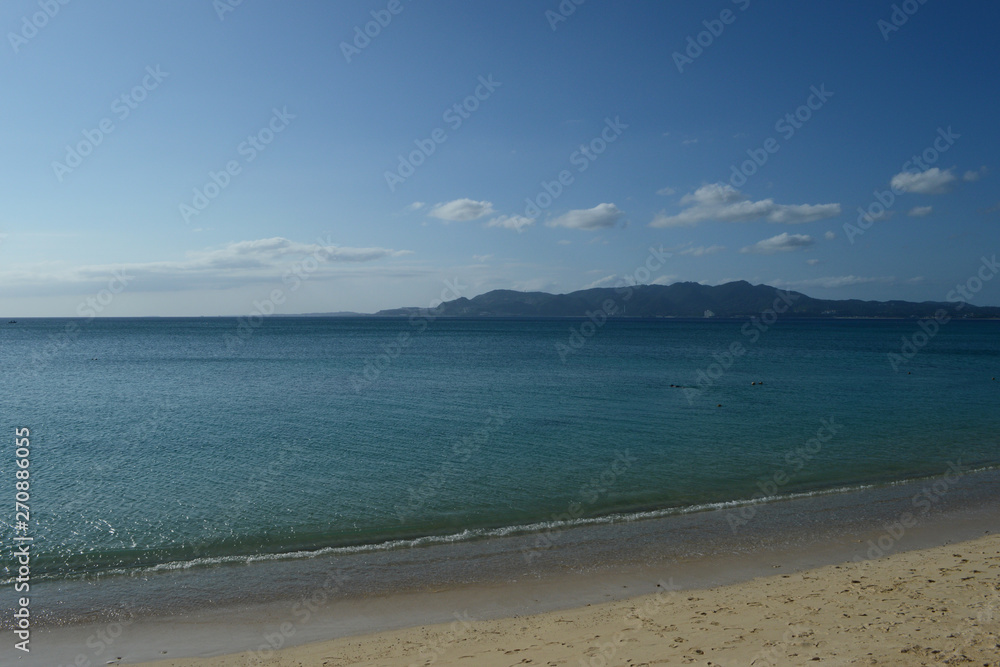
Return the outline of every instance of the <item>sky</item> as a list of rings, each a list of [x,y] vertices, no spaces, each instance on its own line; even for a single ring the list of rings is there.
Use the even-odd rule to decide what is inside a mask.
[[[420,306],[501,289],[564,293],[595,286],[692,281],[713,285],[739,279],[797,290],[814,297],[943,301],[1000,249],[998,89],[1000,5],[980,2],[838,0],[817,2],[722,0],[691,2],[571,0],[397,0],[351,1],[177,0],[155,3],[66,0],[5,0],[0,15],[5,44],[0,45],[0,314],[7,317],[294,314]],[[984,282],[972,302],[1000,306],[999,280]]]

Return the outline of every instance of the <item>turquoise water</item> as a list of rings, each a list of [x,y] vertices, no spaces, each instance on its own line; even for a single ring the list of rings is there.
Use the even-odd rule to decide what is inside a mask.
[[[359,550],[458,540],[621,514],[689,510],[748,498],[849,488],[943,473],[951,461],[981,468],[999,465],[1000,322],[950,322],[896,373],[886,358],[919,330],[913,321],[779,321],[755,341],[740,332],[745,321],[685,320],[611,320],[563,358],[557,349],[583,321],[551,320],[439,320],[430,322],[360,318],[270,318],[234,345],[238,324],[234,318],[78,320],[79,332],[65,336],[68,320],[38,319],[0,326],[0,421],[10,434],[0,464],[0,498],[13,498],[13,429],[28,426],[32,433],[32,577],[39,580],[334,549]],[[0,579],[11,578],[12,510],[0,515],[4,543]],[[724,370],[711,364],[735,341],[747,351]]]

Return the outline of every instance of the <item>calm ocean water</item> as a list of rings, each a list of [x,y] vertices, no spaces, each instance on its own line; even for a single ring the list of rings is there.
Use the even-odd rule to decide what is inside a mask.
[[[235,318],[80,320],[78,332],[66,337],[67,319],[31,319],[0,327],[0,420],[9,431],[0,465],[0,498],[13,498],[13,429],[28,426],[32,433],[32,578],[41,580],[272,557],[321,550],[361,551],[460,540],[629,513],[683,511],[762,496],[811,493],[942,474],[951,462],[987,468],[999,465],[1000,322],[951,322],[896,372],[886,356],[919,330],[915,321],[780,321],[754,340],[740,332],[745,321],[685,320],[609,321],[569,355],[558,352],[582,322],[561,320],[438,320],[425,327],[400,319],[270,318],[239,342]],[[12,577],[13,512],[1,514],[0,580]],[[738,341],[746,353],[728,360],[723,353]]]

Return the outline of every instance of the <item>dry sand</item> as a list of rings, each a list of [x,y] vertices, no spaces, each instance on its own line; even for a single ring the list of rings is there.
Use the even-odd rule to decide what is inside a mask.
[[[455,665],[477,667],[524,665],[627,666],[688,664],[708,666],[764,665],[1000,665],[1000,535],[990,535],[973,541],[893,555],[877,560],[830,566],[790,575],[778,575],[705,590],[671,591],[667,581],[658,594],[536,615],[485,621],[457,620],[448,625],[428,626],[339,639],[282,650],[255,661],[249,653],[215,658],[166,660],[147,664],[157,667],[232,667],[256,664],[272,667]]]

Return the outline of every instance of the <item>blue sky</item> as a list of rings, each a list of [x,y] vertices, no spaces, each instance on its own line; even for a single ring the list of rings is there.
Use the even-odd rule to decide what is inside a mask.
[[[98,297],[101,315],[244,315],[271,302],[275,312],[296,313],[432,305],[445,288],[469,297],[497,288],[562,292],[629,280],[655,247],[672,255],[648,282],[750,280],[829,298],[941,300],[1000,246],[997,99],[1000,7],[993,3],[951,2],[776,2],[717,0],[713,2],[429,1],[295,2],[185,0],[157,3],[8,0],[2,8],[0,166],[0,310],[9,316],[71,316]],[[1000,306],[1000,285],[987,283],[974,302]]]

